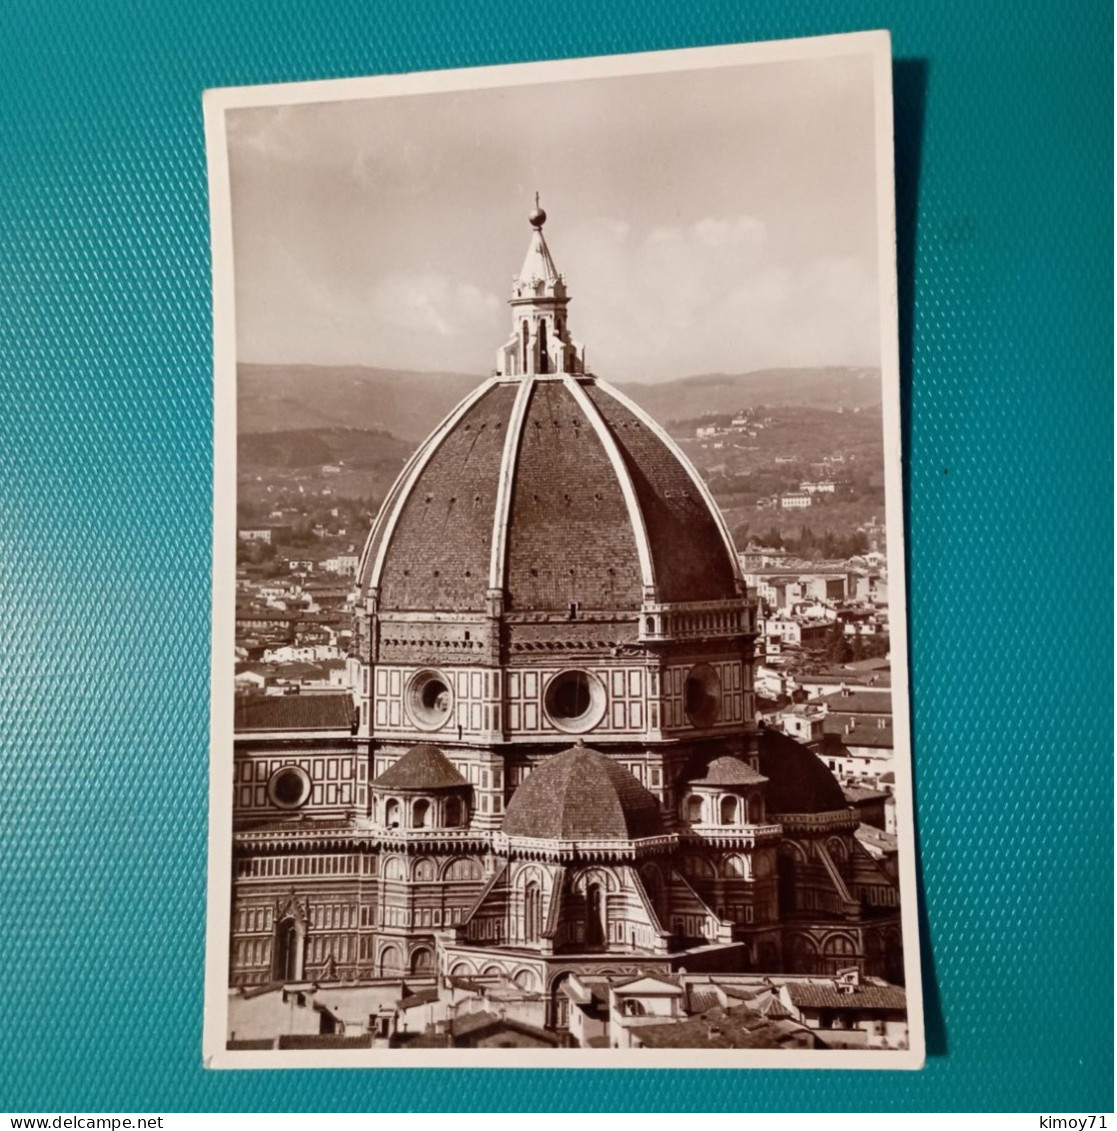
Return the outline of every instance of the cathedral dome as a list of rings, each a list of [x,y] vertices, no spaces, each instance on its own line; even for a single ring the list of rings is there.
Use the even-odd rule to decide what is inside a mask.
[[[847,810],[849,805],[837,780],[822,761],[809,749],[791,737],[770,727],[762,727],[758,733],[759,770],[768,780],[766,791],[768,812],[774,814],[809,814]]]
[[[535,769],[517,789],[507,807],[502,828],[508,836],[552,840],[631,840],[660,835],[664,832],[658,800],[628,771],[601,752],[578,745],[548,759]]]
[[[733,600],[738,594],[735,556],[719,515],[688,464],[656,426],[608,386],[590,379],[568,376],[560,380],[539,378],[494,379],[481,387],[427,440],[381,513],[363,560],[362,588],[376,587],[381,609],[396,611],[484,611],[489,590],[505,590],[508,611],[567,612],[572,605],[585,610],[639,611],[643,603]]]

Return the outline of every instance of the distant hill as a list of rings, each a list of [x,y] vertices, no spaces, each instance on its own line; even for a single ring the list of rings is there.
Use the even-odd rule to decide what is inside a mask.
[[[352,366],[341,367],[245,364],[238,367],[238,430],[241,434],[339,428],[386,432],[413,443],[425,437],[457,402],[484,378],[460,373],[426,373]],[[700,375],[654,385],[630,383],[617,386],[661,423],[760,404],[830,408],[862,408],[881,403],[879,370],[850,368],[815,368],[811,369],[775,369],[735,375],[718,374]]]
[[[709,414],[730,412],[752,405],[810,407],[822,409],[847,409],[871,407],[881,402],[880,373],[876,368],[836,368],[773,369],[733,375],[721,374],[699,375],[653,385],[631,383],[616,386],[662,424]]]
[[[423,439],[452,407],[483,379],[474,375],[401,371],[356,366],[334,367],[299,365],[278,366],[247,364],[238,366],[238,433],[265,433],[324,428],[351,428],[386,432],[413,442]]]
[[[352,471],[385,472],[393,476],[412,453],[414,445],[386,432],[374,430],[332,428],[328,429],[304,429],[282,432],[241,434],[238,438],[238,464],[243,469],[278,469],[283,470],[318,469],[326,465],[347,468]]]

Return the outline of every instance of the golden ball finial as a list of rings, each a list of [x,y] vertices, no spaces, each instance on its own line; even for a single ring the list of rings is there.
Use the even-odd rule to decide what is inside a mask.
[[[547,218],[546,212],[540,207],[539,198],[539,193],[535,192],[535,208],[529,216],[529,220],[532,226],[537,229],[541,229]]]

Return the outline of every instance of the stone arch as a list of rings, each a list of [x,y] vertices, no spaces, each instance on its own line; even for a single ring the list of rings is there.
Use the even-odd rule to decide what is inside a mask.
[[[406,866],[402,857],[396,856],[387,856],[383,862],[383,878],[387,880],[402,880],[406,879]]]
[[[704,800],[701,795],[693,794],[689,794],[684,801],[684,805],[683,818],[691,824],[702,823],[703,819]]]
[[[402,804],[399,798],[393,797],[385,799],[384,806],[384,827],[391,828],[401,827],[403,818],[403,811]]]
[[[462,800],[456,796],[449,796],[445,802],[445,827],[456,828],[466,824],[464,806]]]
[[[388,944],[381,949],[378,966],[379,976],[384,977],[390,977],[404,974],[403,958],[399,947],[393,944]]]
[[[415,881],[424,882],[430,882],[435,880],[437,875],[437,865],[435,861],[428,857],[420,857],[415,860],[412,866],[412,877]]]
[[[569,1025],[569,1000],[563,992],[563,987],[571,975],[571,971],[565,970],[557,973],[552,977],[549,989],[549,1021],[552,1028],[559,1029],[566,1029]]]
[[[480,973],[480,977],[505,977],[505,971],[499,965],[493,964],[489,964],[482,969]]]
[[[572,884],[574,890],[584,894],[591,884],[598,884],[604,892],[613,892],[617,890],[617,880],[611,869],[600,867],[589,867],[579,871]]]
[[[410,956],[410,972],[412,976],[423,977],[434,975],[434,956],[430,947],[421,945],[412,949]]]
[[[454,964],[448,972],[449,976],[455,978],[469,978],[475,976],[475,970],[471,963],[464,961],[459,961]]]
[[[421,797],[416,799],[412,802],[411,813],[411,828],[423,828],[432,827],[435,823],[435,814],[430,798]]]
[[[540,988],[540,982],[537,973],[533,970],[523,966],[514,972],[512,980],[522,990],[529,992],[539,992]]]
[[[747,860],[742,856],[738,854],[730,854],[724,859],[722,871],[725,878],[743,879],[748,877],[749,871]]]
[[[584,898],[584,941],[587,948],[605,947],[609,939],[609,921],[607,897],[608,889],[594,879],[586,883]]]
[[[731,794],[727,794],[720,797],[719,808],[720,824],[725,825],[734,825],[739,823],[739,816],[740,802],[739,798]]]
[[[273,975],[277,981],[290,982],[302,981],[304,974],[306,931],[306,925],[301,916],[287,914],[276,922],[273,941]]]
[[[543,904],[542,887],[534,876],[526,881],[523,889],[524,909],[524,940],[529,943],[534,943],[540,940],[543,928]]]
[[[481,865],[474,859],[467,857],[454,857],[444,863],[442,870],[442,878],[448,880],[471,881],[477,881],[481,879],[482,873]]]

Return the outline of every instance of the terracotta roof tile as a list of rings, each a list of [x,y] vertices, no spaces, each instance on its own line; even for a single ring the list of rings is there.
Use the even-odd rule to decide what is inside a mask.
[[[257,696],[238,698],[234,706],[234,729],[235,733],[283,731],[321,731],[326,730],[351,732],[354,721],[352,702],[347,694],[328,694],[316,695],[304,694],[291,696]]]
[[[862,985],[855,988],[853,992],[843,992],[831,984],[823,985],[808,983],[788,982],[785,987],[791,1001],[798,1007],[855,1010],[906,1010],[906,994],[902,987],[890,985]]]

